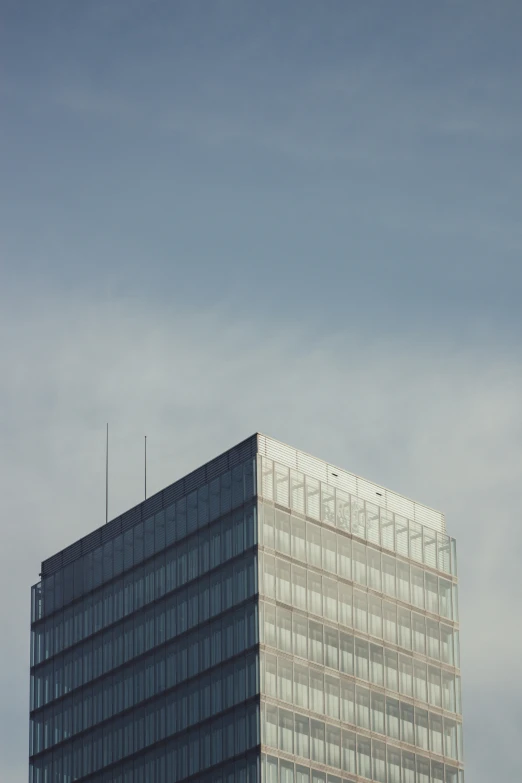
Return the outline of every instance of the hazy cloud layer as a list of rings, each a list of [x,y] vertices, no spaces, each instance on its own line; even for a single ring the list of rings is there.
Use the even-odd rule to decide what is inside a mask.
[[[104,522],[104,426],[110,421],[110,517],[142,500],[143,434],[149,435],[149,492],[159,489],[258,429],[446,512],[449,532],[458,539],[461,584],[462,658],[468,779],[477,783],[519,780],[522,767],[514,740],[520,720],[522,634],[519,621],[521,535],[518,483],[522,467],[522,365],[505,356],[494,356],[488,345],[478,345],[465,352],[436,341],[427,349],[411,340],[362,340],[343,332],[328,338],[316,338],[303,327],[257,319],[233,320],[226,311],[188,311],[180,315],[131,300],[100,304],[76,297],[29,300],[22,323],[14,306],[4,299],[0,322],[0,333],[13,336],[2,352],[0,404],[1,486],[4,503],[0,578],[2,627],[7,629],[2,646],[0,779],[16,783],[26,780],[29,620],[29,585],[37,581],[40,561]]]

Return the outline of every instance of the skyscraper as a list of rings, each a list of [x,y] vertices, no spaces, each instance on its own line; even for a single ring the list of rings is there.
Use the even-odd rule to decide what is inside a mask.
[[[32,588],[30,783],[158,783],[193,780],[223,783],[342,783],[371,780],[383,783],[463,783],[455,540],[447,537],[443,515],[258,433],[41,564],[41,581]]]

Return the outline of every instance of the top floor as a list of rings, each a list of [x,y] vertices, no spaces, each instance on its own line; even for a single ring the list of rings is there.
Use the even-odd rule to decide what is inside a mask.
[[[32,588],[32,623],[40,619],[182,539],[257,496],[275,503],[298,514],[336,526],[354,535],[441,571],[456,575],[456,556],[455,541],[446,535],[443,514],[266,436],[257,433],[58,553],[42,562],[41,581]]]

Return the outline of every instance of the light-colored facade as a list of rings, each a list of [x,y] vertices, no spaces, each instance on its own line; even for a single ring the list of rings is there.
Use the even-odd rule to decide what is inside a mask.
[[[455,541],[446,535],[443,515],[264,436],[258,436],[258,483],[262,779],[268,783],[332,783],[373,780],[382,783],[463,783],[456,555]]]

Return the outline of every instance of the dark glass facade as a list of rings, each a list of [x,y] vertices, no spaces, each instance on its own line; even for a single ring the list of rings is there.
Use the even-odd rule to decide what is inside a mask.
[[[146,517],[154,502],[146,501],[133,515],[110,524],[107,540],[94,547],[92,537],[79,548],[61,553],[61,558],[43,562],[42,581],[32,589],[30,759],[30,783],[69,783],[73,781],[139,783],[208,779],[225,783],[253,783],[259,780],[259,680],[256,493],[254,458],[237,463],[242,450],[238,447],[223,458],[225,470],[207,481],[208,475],[220,468],[215,461],[193,477],[197,486],[189,492],[178,482],[173,493],[161,492],[160,509]],[[170,493],[179,496],[167,505]]]

